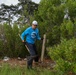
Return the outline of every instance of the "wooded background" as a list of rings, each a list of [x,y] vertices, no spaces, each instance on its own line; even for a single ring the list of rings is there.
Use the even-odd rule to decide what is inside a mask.
[[[10,5],[10,6],[3,4],[1,4],[0,11],[0,57],[8,56],[11,57],[18,57],[18,56],[22,57],[26,57],[26,54],[28,54],[28,52],[21,41],[19,34],[21,34],[27,27],[31,26],[31,22],[34,20],[37,20],[38,22],[38,27],[40,31],[40,36],[42,37],[45,33],[46,35],[46,44],[45,48],[46,48],[45,52],[46,56],[48,56],[54,61],[57,63],[55,67],[56,71],[60,73],[60,75],[64,75],[62,74],[72,71],[70,72],[76,73],[76,0],[41,0],[39,4],[37,4],[33,2],[30,0],[19,0],[19,2],[18,4],[14,6],[15,5]],[[36,43],[39,54],[40,54],[42,46],[42,41],[37,41]]]

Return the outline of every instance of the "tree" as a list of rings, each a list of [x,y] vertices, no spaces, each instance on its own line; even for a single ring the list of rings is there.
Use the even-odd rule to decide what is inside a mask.
[[[18,10],[17,6],[12,6],[14,5],[9,6],[4,4],[1,4],[0,13],[0,22],[4,23],[3,22],[3,21],[6,22],[8,22],[9,25],[11,25],[13,19],[16,14],[17,9]]]
[[[35,3],[30,0],[19,0],[18,6],[22,8],[18,11],[21,11],[19,12],[21,16],[21,17],[17,20],[21,22],[22,25],[23,23],[23,25],[27,23],[31,24],[30,23],[30,16],[33,16],[34,15],[34,11],[37,11],[38,9],[38,4]]]
[[[76,13],[76,8],[75,10],[76,6],[76,1],[74,0],[50,0],[52,1],[48,0],[41,0],[39,7],[37,12],[35,12],[35,19],[37,19],[39,23],[40,27],[39,26],[41,33],[41,34],[45,33],[49,36],[46,38],[48,38],[50,43],[49,43],[51,46],[52,42],[54,42],[53,38],[54,39],[57,39],[54,41],[59,41],[58,44],[60,41],[61,35],[60,28],[65,19],[64,18],[65,13],[66,15],[65,10],[67,9],[68,10],[68,14],[70,18],[69,17],[70,21],[74,22],[72,23],[74,24],[76,16],[75,11]],[[59,31],[58,32],[55,37],[51,37],[55,35],[56,31]],[[54,32],[53,28],[54,29],[56,30]],[[52,44],[58,43],[56,42]],[[66,22],[65,26],[67,24]],[[56,28],[57,26],[57,29],[54,28]],[[60,38],[57,38],[58,37]]]

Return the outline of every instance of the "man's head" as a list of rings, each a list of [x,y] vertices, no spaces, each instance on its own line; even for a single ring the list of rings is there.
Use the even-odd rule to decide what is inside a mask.
[[[37,28],[38,22],[34,20],[32,23],[32,28],[35,29]]]

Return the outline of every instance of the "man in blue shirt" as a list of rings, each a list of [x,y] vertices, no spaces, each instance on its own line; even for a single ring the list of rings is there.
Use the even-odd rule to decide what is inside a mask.
[[[27,68],[32,68],[32,64],[34,59],[36,63],[37,61],[38,63],[38,58],[39,60],[37,50],[35,44],[36,39],[37,40],[41,40],[40,36],[39,35],[39,31],[37,27],[38,24],[37,21],[33,21],[32,24],[32,26],[27,28],[21,35],[22,42],[27,46],[29,50],[30,56],[27,57]],[[24,39],[25,35],[26,37],[26,42]]]

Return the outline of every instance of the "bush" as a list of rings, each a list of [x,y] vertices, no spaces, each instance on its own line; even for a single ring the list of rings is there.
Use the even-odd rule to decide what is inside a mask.
[[[73,27],[75,27],[72,21],[68,20],[64,20],[60,27],[61,34],[61,38],[64,38],[69,39],[73,37],[74,37],[75,28]]]
[[[27,51],[22,42],[19,36],[19,34],[23,32],[25,28],[26,30],[27,26],[27,25],[23,28],[22,29],[18,28],[18,26],[17,25],[13,25],[13,27],[12,27],[7,24],[3,24],[5,25],[1,25],[0,28],[0,57],[8,56],[9,57],[16,57],[20,56],[21,57],[25,57],[27,53]]]
[[[54,26],[51,30],[52,31],[47,33],[47,38],[49,41],[48,42],[48,46],[51,45],[52,47],[55,43],[56,44],[60,43],[60,28],[58,26]],[[50,37],[50,38],[49,39],[49,37]]]
[[[62,75],[67,73],[70,72],[75,73],[76,75],[76,62],[75,64],[76,60],[76,38],[74,38],[67,41],[66,39],[61,40],[61,43],[60,44],[56,46],[55,44],[55,46],[50,48],[49,54],[52,59],[56,62],[56,65],[54,69],[61,73]]]

